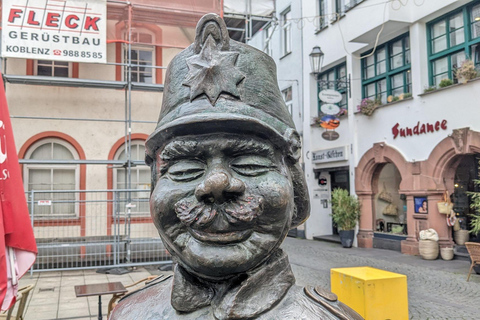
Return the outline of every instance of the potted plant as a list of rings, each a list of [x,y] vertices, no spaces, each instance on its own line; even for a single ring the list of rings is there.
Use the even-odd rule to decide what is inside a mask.
[[[477,238],[470,241],[477,242],[480,240],[478,236],[480,233],[480,192],[467,192],[471,198],[470,208],[475,211],[470,216],[470,227],[469,232],[474,236]],[[480,274],[480,267],[475,265],[474,269],[477,274]],[[474,179],[474,184],[480,187],[480,179]]]
[[[465,83],[469,80],[473,79],[477,77],[477,71],[475,67],[474,62],[471,60],[467,59],[462,62],[460,67],[455,70],[455,75],[458,80],[459,83]]]
[[[442,79],[439,84],[439,87],[442,88],[443,88],[453,85],[453,80],[446,78],[447,79]]]
[[[337,188],[332,191],[332,219],[339,229],[340,239],[343,247],[348,248],[352,247],[354,236],[354,230],[359,219],[360,215],[360,201],[354,196],[349,194],[348,190]]]
[[[382,104],[380,99],[374,99],[364,98],[358,106],[357,104],[357,110],[358,110],[362,113],[368,116],[371,116],[377,107],[381,105]]]

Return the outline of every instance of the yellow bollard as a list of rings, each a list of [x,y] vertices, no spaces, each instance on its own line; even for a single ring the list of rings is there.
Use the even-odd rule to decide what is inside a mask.
[[[354,267],[352,268],[335,268],[331,269],[331,291],[338,296],[338,300],[344,303],[353,309],[367,320],[404,320],[408,319],[408,306],[407,277],[404,275],[369,267]]]

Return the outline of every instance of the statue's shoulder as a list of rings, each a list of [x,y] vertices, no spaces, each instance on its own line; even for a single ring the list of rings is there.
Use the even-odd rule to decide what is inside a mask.
[[[277,306],[260,317],[259,320],[283,319],[287,320],[302,320],[306,319],[313,320],[363,320],[363,318],[350,308],[338,300],[336,295],[332,293],[317,287],[308,286],[304,288],[299,286],[292,286],[284,298]]]
[[[150,319],[151,315],[167,313],[171,307],[170,302],[172,275],[164,275],[147,282],[145,286],[137,290],[130,292],[120,299],[117,305],[114,309],[109,319],[113,320],[154,319],[163,319],[156,316]]]
[[[338,300],[337,295],[320,287],[305,286],[303,292],[309,301],[318,305],[320,305],[339,319],[346,320],[363,320],[363,318],[355,311],[343,303]]]

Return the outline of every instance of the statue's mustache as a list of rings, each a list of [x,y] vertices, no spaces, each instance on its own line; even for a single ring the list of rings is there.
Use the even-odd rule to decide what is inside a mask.
[[[238,197],[234,200],[220,204],[216,203],[209,204],[202,201],[198,201],[195,196],[182,199],[175,204],[175,211],[178,217],[184,225],[189,226],[195,225],[199,227],[203,227],[207,226],[212,222],[218,214],[224,214],[225,217],[230,224],[247,223],[251,222],[261,214],[263,209],[264,198],[260,196],[248,195]]]

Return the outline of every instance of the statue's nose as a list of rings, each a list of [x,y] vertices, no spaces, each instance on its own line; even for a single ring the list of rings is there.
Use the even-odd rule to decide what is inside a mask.
[[[224,170],[215,170],[217,171],[210,172],[205,179],[195,190],[195,195],[198,200],[210,203],[222,203],[243,194],[245,190],[245,184],[240,180],[232,176]]]

